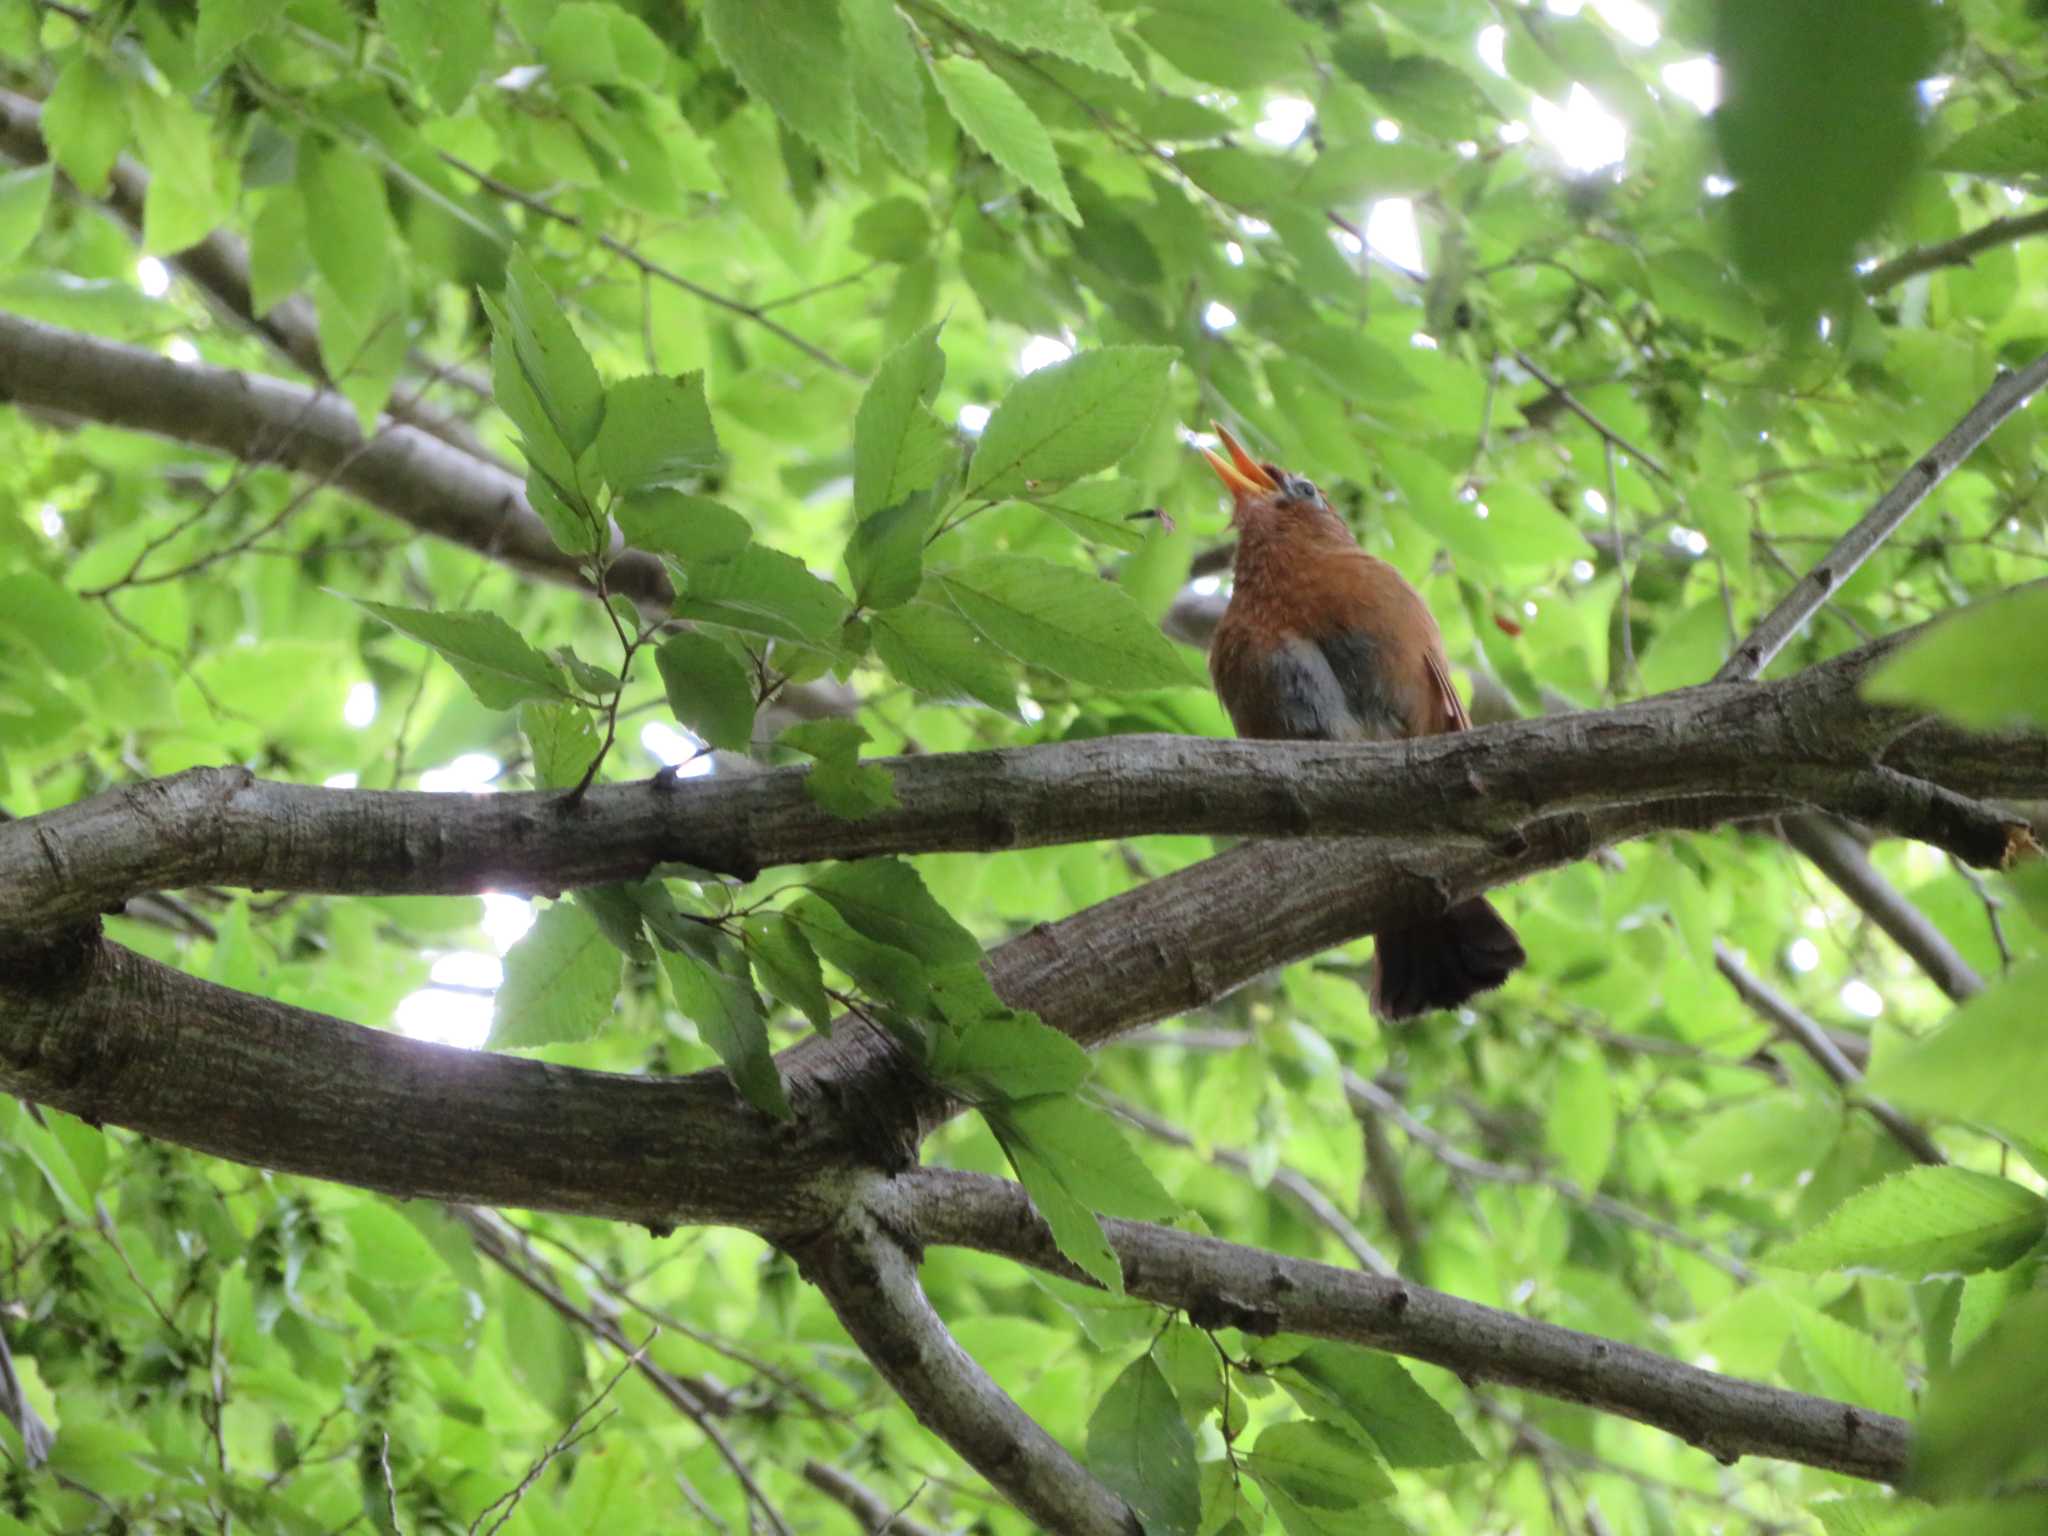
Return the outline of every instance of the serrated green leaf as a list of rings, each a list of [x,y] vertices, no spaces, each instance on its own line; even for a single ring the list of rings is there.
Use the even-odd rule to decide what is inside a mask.
[[[823,808],[845,819],[856,820],[900,805],[889,770],[858,761],[858,749],[869,738],[866,730],[848,719],[826,719],[799,723],[782,731],[776,742],[817,759],[804,780],[806,790]]]
[[[747,90],[762,100],[793,130],[845,165],[858,164],[858,140],[854,128],[853,101],[837,0],[708,0],[702,12],[713,45]]]
[[[489,6],[439,5],[433,0],[378,0],[377,11],[385,31],[407,72],[444,113],[453,113],[462,106],[490,55],[493,16]],[[274,6],[259,4],[266,18],[274,14]]]
[[[614,516],[624,537],[630,544],[653,553],[672,556],[688,568],[733,559],[750,545],[752,530],[744,516],[714,500],[665,488],[653,488],[634,493],[615,505]]]
[[[1884,1040],[1867,1081],[1871,1092],[1905,1108],[1968,1122],[1985,1122],[2037,1141],[2048,1140],[2048,1023],[2039,1002],[2048,992],[2048,957],[2018,964],[2009,975],[1961,1005],[1938,1030],[1916,1041]]]
[[[1276,1378],[1313,1418],[1337,1420],[1365,1438],[1393,1468],[1416,1468],[1448,1466],[1478,1459],[1478,1454],[1450,1414],[1391,1356],[1354,1346],[1321,1341],[1310,1343],[1276,1372]]]
[[[595,727],[591,711],[579,705],[530,699],[519,704],[519,723],[532,755],[535,781],[543,788],[569,788],[580,782],[602,747],[601,735]]]
[[[899,503],[916,492],[933,486],[944,472],[948,457],[958,451],[953,435],[927,408],[944,379],[945,358],[937,343],[940,326],[927,326],[883,359],[862,399],[855,421],[855,512],[861,518]]]
[[[958,20],[1011,47],[1054,54],[1106,74],[1134,80],[1138,79],[1093,0],[936,0],[939,6]]]
[[[1110,347],[1079,353],[1065,361],[1030,373],[1014,385],[992,414],[982,434],[963,485],[963,495],[976,499],[1009,496],[1034,497],[1111,466],[1133,449],[1162,406],[1177,349],[1160,347]]]
[[[1139,1356],[1119,1374],[1090,1415],[1085,1452],[1091,1469],[1106,1486],[1120,1495],[1143,1522],[1146,1532],[1193,1536],[1201,1514],[1194,1441],[1166,1379],[1149,1353]]]
[[[708,963],[691,954],[663,948],[660,959],[678,1010],[698,1026],[701,1036],[723,1062],[740,1092],[757,1110],[782,1120],[794,1118],[769,1042],[759,1000],[745,979],[743,962],[734,969]]]
[[[1947,144],[1933,159],[1936,169],[2012,180],[2048,170],[2048,102],[2032,101],[1977,125]]]
[[[1117,1297],[1125,1294],[1121,1265],[1094,1212],[1068,1190],[1060,1176],[1026,1139],[1008,1136],[993,1118],[989,1121],[1034,1208],[1046,1223],[1059,1253]]]
[[[727,560],[693,566],[685,571],[686,587],[674,606],[679,617],[727,626],[780,639],[816,644],[833,640],[848,613],[848,604],[838,588],[811,573],[802,562],[785,553],[751,543]]]
[[[907,500],[867,516],[858,525],[845,550],[845,559],[857,606],[870,610],[886,610],[902,606],[916,596],[923,582],[923,550],[939,509],[928,494],[920,492]]]
[[[345,304],[360,323],[382,315],[395,275],[392,253],[393,228],[382,177],[372,160],[356,149],[302,138],[297,157],[297,186],[307,208],[319,210],[320,217],[307,220],[306,235],[314,266],[335,297]]]
[[[42,107],[40,127],[53,159],[87,196],[98,197],[105,192],[112,165],[129,138],[129,122],[121,80],[91,53],[83,51],[64,66]]]
[[[841,0],[851,67],[854,103],[861,122],[894,161],[913,177],[922,178],[928,157],[925,105],[925,72],[907,24],[892,0]]]
[[[669,637],[658,650],[656,660],[671,711],[680,723],[709,746],[744,753],[751,744],[757,699],[752,676],[727,648],[707,634],[686,631]]]
[[[1087,1052],[1069,1037],[1030,1016],[1009,1014],[973,1019],[935,1050],[932,1068],[936,1081],[978,1103],[996,1099],[1017,1100],[1072,1092],[1088,1079],[1092,1064]]]
[[[598,437],[605,408],[605,391],[587,352],[569,323],[558,300],[523,251],[515,250],[506,265],[506,283],[493,314],[519,373],[565,454],[569,473],[565,477],[551,460],[550,472],[566,487],[574,486],[574,466]]]
[[[853,249],[882,262],[910,262],[925,256],[930,249],[934,233],[929,210],[923,202],[907,197],[891,197],[871,204],[855,218],[849,241]]]
[[[40,229],[54,177],[54,167],[46,164],[18,169],[0,175],[0,264],[11,263],[27,251]]]
[[[1376,1456],[1367,1446],[1337,1426],[1315,1421],[1289,1421],[1265,1427],[1243,1465],[1265,1490],[1281,1492],[1297,1503],[1315,1510],[1347,1510],[1392,1495],[1394,1485]]]
[[[1903,1172],[1854,1194],[1814,1229],[1770,1256],[1773,1264],[1801,1270],[1866,1269],[1916,1280],[1942,1274],[1968,1274],[2008,1266],[2034,1246],[2048,1229],[2048,1202],[2013,1181],[1958,1168],[1926,1167]]]
[[[1240,90],[1249,90],[1308,67],[1307,51],[1316,34],[1276,0],[1167,0],[1153,7],[1138,27],[1139,35],[1176,68],[1197,79]]]
[[[1800,1310],[1795,1317],[1795,1339],[1811,1380],[1810,1391],[1878,1412],[1904,1416],[1912,1411],[1912,1399],[1904,1374],[1893,1355],[1867,1333],[1823,1312]]]
[[[2048,727],[2048,590],[2035,587],[1989,599],[1948,617],[1881,664],[1864,683],[1863,696],[1874,701],[1930,708],[1979,730],[2013,726]]]
[[[1142,488],[1134,481],[1116,479],[1075,484],[1054,493],[1037,495],[1028,503],[1084,539],[1124,551],[1134,551],[1143,545],[1149,527],[1144,523],[1131,520],[1143,499]]]
[[[909,864],[894,858],[876,858],[833,864],[811,880],[810,889],[832,905],[858,931],[875,940],[911,952],[932,967],[978,962],[982,955],[980,944],[933,899],[915,870]],[[847,722],[812,722],[821,725]]]
[[[787,914],[822,959],[851,977],[862,990],[913,1015],[927,1014],[932,1006],[926,967],[914,954],[870,939],[853,929],[833,907],[816,896],[806,895],[787,909]]]
[[[894,676],[917,691],[941,699],[973,699],[1013,716],[1017,713],[1016,686],[1006,656],[955,612],[922,600],[872,616],[870,623],[871,638],[877,655]]]
[[[1853,1496],[1823,1500],[1808,1506],[1808,1512],[1819,1521],[1825,1536],[1904,1536],[1916,1520],[1926,1514],[1926,1507],[1916,1503],[1875,1496]]]
[[[202,68],[214,68],[243,43],[265,31],[275,21],[275,7],[264,0],[199,0],[195,42],[197,60]]]
[[[40,656],[54,672],[70,676],[82,676],[99,668],[110,653],[104,623],[99,613],[78,596],[41,572],[20,571],[0,577],[0,633],[10,633]]]
[[[1007,1136],[1024,1140],[1052,1168],[1064,1186],[1093,1211],[1136,1220],[1170,1219],[1179,1209],[1129,1143],[1113,1116],[1066,1093],[1010,1103],[997,1116]]]
[[[1019,660],[1079,682],[1114,691],[1191,685],[1198,681],[1182,657],[1126,594],[1114,586],[1075,568],[1023,556],[995,556],[939,574],[938,583],[966,619],[987,638]]]
[[[2009,1303],[1980,1339],[1950,1371],[1933,1381],[1918,1419],[1907,1490],[1939,1501],[1983,1494],[2048,1472],[2048,1443],[2041,1434],[2042,1384],[2048,1381],[2048,1292],[2032,1291]]]
[[[801,928],[781,913],[745,918],[741,925],[748,955],[757,978],[768,993],[802,1013],[818,1030],[829,1030],[833,1015],[832,1003],[824,989],[818,956]]]
[[[610,1013],[620,980],[622,958],[588,915],[572,905],[558,902],[547,907],[504,958],[504,980],[497,993],[488,1046],[499,1051],[589,1039]]]
[[[965,133],[1003,167],[1041,197],[1072,225],[1081,222],[1051,139],[1042,123],[1011,87],[979,61],[959,54],[932,61],[931,66],[942,100]]]
[[[705,394],[703,374],[699,371],[676,376],[647,375],[618,380],[605,391],[603,418],[596,440],[598,462],[607,482],[620,496],[697,477],[716,466],[720,453]]]
[[[533,648],[497,614],[469,611],[435,612],[357,600],[357,605],[413,640],[429,647],[451,664],[481,703],[492,709],[509,709],[526,700],[571,700],[572,696],[560,666]]]

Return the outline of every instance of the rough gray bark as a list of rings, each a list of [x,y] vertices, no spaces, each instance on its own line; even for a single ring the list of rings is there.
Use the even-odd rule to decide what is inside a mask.
[[[876,760],[893,774],[901,806],[854,822],[826,813],[802,788],[804,769],[601,787],[574,804],[546,792],[476,797],[302,787],[259,780],[241,769],[204,769],[124,788],[0,828],[0,930],[50,933],[145,892],[201,883],[336,893],[461,893],[493,888],[546,892],[637,877],[668,860],[749,877],[774,865],[897,853],[1006,849],[1158,833],[1311,836],[1354,834],[1457,836],[1512,845],[1538,819],[1635,803],[1716,795],[1738,784],[1747,798],[1818,807],[1945,847],[1974,864],[2001,864],[2021,846],[2025,826],[1969,797],[2048,793],[2048,736],[1975,736],[1862,702],[1857,685],[1898,640],[1877,643],[1781,682],[1700,687],[1633,704],[1400,743],[1249,742],[1132,735],[1001,751]]]
[[[1763,1455],[1884,1482],[1899,1482],[1907,1469],[1909,1426],[1899,1418],[1703,1370],[1636,1347],[1504,1313],[1399,1280],[1301,1260],[1142,1223],[1105,1219],[1104,1231],[1120,1257],[1128,1293],[1187,1313],[1196,1326],[1237,1328],[1255,1335],[1296,1333],[1354,1343],[1436,1363],[1466,1378],[1537,1390],[1663,1429],[1729,1463],[1744,1454]],[[889,1194],[901,1221],[927,1243],[966,1246],[1077,1279],[1019,1188],[997,1178],[943,1170],[921,1170],[893,1181]]]

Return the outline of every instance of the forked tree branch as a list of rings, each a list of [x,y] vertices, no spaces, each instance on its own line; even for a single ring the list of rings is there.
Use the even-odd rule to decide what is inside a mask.
[[[1255,1335],[1294,1333],[1352,1343],[1435,1363],[1471,1381],[1491,1381],[1582,1404],[1666,1431],[1726,1462],[1750,1454],[1791,1461],[1865,1479],[1896,1484],[1906,1473],[1909,1429],[1903,1420],[1846,1404],[1707,1371],[1643,1349],[1507,1313],[1402,1281],[1292,1258],[1143,1223],[1104,1219],[1103,1229],[1120,1258],[1129,1294],[1183,1311],[1198,1326],[1236,1328]],[[927,1243],[968,1247],[1082,1281],[1086,1279],[1062,1258],[1020,1187],[990,1176],[925,1168],[894,1179],[886,1190],[890,1215]]]

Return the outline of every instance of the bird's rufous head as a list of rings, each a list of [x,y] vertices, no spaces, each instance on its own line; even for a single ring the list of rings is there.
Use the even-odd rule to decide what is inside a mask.
[[[1228,458],[1204,447],[1201,452],[1233,498],[1232,523],[1241,530],[1250,525],[1286,524],[1297,518],[1316,525],[1326,521],[1340,531],[1344,526],[1314,482],[1273,465],[1254,460],[1232,433],[1218,421],[1211,424],[1228,453]]]

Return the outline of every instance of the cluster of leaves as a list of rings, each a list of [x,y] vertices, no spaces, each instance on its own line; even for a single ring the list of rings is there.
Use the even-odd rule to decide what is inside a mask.
[[[148,171],[140,250],[166,259],[219,229],[246,240],[254,309],[311,298],[325,374],[362,413],[444,386],[434,369],[491,354],[490,442],[523,447],[529,500],[594,583],[609,571],[609,524],[671,572],[667,612],[558,592],[260,468],[9,413],[0,438],[0,790],[16,815],[203,761],[398,784],[471,753],[560,792],[653,769],[629,723],[664,706],[708,748],[808,758],[812,791],[845,816],[888,803],[894,786],[859,754],[1227,728],[1191,663],[1154,630],[1220,520],[1173,427],[1222,414],[1264,453],[1325,483],[1367,542],[1424,588],[1458,663],[1498,709],[1587,706],[1703,679],[1750,617],[2048,327],[2048,246],[2014,237],[1903,278],[1861,264],[1984,226],[2048,166],[2037,86],[2048,65],[2026,3],[1666,6],[1654,42],[1617,32],[1604,8],[1257,0],[716,0],[690,7],[563,0],[64,7],[0,0],[7,83],[38,97],[53,162],[0,176],[0,307],[258,372],[281,365],[186,291],[139,288],[132,233],[94,210],[124,152]],[[1206,855],[1196,838],[806,870],[744,888],[690,871],[547,905],[498,988],[495,1044],[616,1071],[726,1070],[765,1114],[784,1110],[770,1049],[857,1005],[983,1110],[933,1139],[934,1159],[1019,1173],[1077,1261],[1114,1280],[1092,1213],[1173,1213],[1237,1240],[1343,1261],[1340,1238],[1286,1195],[1304,1183],[1432,1286],[1882,1411],[1921,1410],[1935,1510],[1862,1495],[1811,1504],[1827,1532],[2038,1529],[2038,1508],[1982,1498],[2041,1475],[2019,1441],[2039,1338],[2039,885],[1993,877],[1980,895],[1924,850],[1878,847],[1874,862],[1980,972],[2013,974],[1951,1020],[1935,990],[1777,843],[1729,834],[1636,847],[1503,896],[1533,961],[1483,1012],[1391,1038],[1370,1027],[1348,949],[1243,990],[1198,1022],[1236,1046],[1174,1035],[1104,1054],[1091,1081],[1188,1132],[1139,1161],[1079,1088],[1079,1054],[987,995],[978,947]],[[4,1133],[16,1360],[66,1481],[12,1474],[0,1528],[465,1526],[521,1479],[593,1390],[599,1348],[436,1215],[11,1112]],[[1481,1409],[1446,1374],[1323,1345],[1203,1334],[1138,1304],[935,1251],[923,1281],[965,1346],[1160,1527],[1473,1530],[1799,1528],[1823,1479],[1742,1466],[1534,1397]],[[800,1478],[806,1457],[841,1465],[924,1521],[1021,1530],[880,1387],[785,1261],[731,1232],[669,1239],[532,1218],[572,1303],[603,1312],[622,1290],[674,1320],[649,1355],[712,1394],[768,1498],[805,1522],[843,1518]],[[200,898],[212,938],[115,921],[121,941],[227,984],[369,1023],[424,995],[439,960],[485,949],[478,901]],[[1788,668],[2041,573],[2041,427],[2019,415],[1853,578],[1785,657]],[[595,1448],[559,1457],[508,1530],[672,1529],[684,1479],[732,1529],[765,1518],[708,1440],[634,1380]],[[1744,1010],[1713,973],[1718,935],[1825,1021],[1877,1036],[1874,1092],[1967,1129],[1943,1133],[1959,1168],[1907,1174],[1904,1153]],[[1938,635],[1896,684],[1989,723],[2029,707],[2039,608]],[[1575,175],[1530,126],[1582,89],[1628,132],[1623,165]],[[1401,1085],[1413,1112],[1508,1179],[1448,1164],[1346,1106],[1346,1072]],[[1355,234],[1404,205],[1421,223],[1424,273],[1366,258]],[[805,683],[842,683],[855,713],[784,727],[774,706]],[[1726,103],[1709,123],[1665,84],[1710,49]],[[1013,383],[1027,338],[1078,354]],[[1259,134],[1276,102],[1311,120],[1295,142]],[[1852,978],[1883,1000],[1871,1026],[1839,1001]],[[369,726],[343,721],[358,683],[381,698]],[[1514,358],[1563,382],[1596,429]]]

